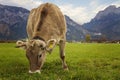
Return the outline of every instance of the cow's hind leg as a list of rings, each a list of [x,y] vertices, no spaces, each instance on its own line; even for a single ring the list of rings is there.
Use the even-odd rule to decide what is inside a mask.
[[[64,70],[68,70],[68,69],[65,59],[65,51],[64,53],[65,49],[65,41],[63,40],[62,39],[59,43],[60,53],[60,57],[62,61],[63,68]]]

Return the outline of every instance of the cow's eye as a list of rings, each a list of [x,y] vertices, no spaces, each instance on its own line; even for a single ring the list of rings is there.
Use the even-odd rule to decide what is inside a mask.
[[[41,48],[44,46],[42,45],[38,46]]]
[[[42,46],[41,50],[45,50],[44,46],[43,48]]]
[[[43,55],[41,54],[37,56],[39,57],[39,58]]]

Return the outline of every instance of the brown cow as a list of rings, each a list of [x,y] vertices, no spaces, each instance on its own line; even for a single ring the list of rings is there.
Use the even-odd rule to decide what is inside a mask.
[[[40,73],[40,71],[45,59],[46,53],[47,52],[51,53],[56,44],[58,44],[60,49],[60,57],[62,61],[62,63],[64,70],[68,70],[67,63],[66,65],[65,59],[65,55],[64,51],[66,38],[66,23],[65,18],[61,11],[60,10],[56,5],[50,3],[46,3],[39,6],[39,7],[32,10],[31,11],[28,18],[27,27],[27,31],[29,39],[29,40],[24,42],[22,41],[17,41],[16,43],[17,47],[21,47],[25,49],[26,51],[26,55],[28,59],[30,64],[30,68],[29,73],[36,73],[36,72]]]

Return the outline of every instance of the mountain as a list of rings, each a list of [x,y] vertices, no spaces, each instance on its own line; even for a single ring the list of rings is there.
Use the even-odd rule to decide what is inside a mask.
[[[29,12],[28,10],[20,7],[16,7],[12,6],[2,5],[0,3],[0,40],[15,40],[23,38],[26,38],[27,34],[26,36],[26,24]]]
[[[30,12],[26,9],[20,7],[16,7],[12,6],[2,5],[0,3],[0,40],[14,40],[23,39],[27,37],[26,30],[26,26],[29,13]],[[88,31],[84,29],[81,25],[77,24],[76,22],[71,19],[66,15],[65,18],[66,18],[67,28],[67,39],[68,41],[72,41],[74,40],[76,41],[83,40],[86,33],[88,33]]]
[[[77,23],[71,19],[69,18],[71,17],[65,16],[66,20],[67,28],[67,32],[66,37],[67,35],[67,40],[72,41],[77,41],[84,40],[85,39],[85,35],[89,33],[86,29],[83,28],[82,25],[81,25]]]
[[[101,36],[103,36],[107,38],[109,40],[120,40],[120,7],[117,8],[116,6],[112,5],[108,7],[102,11],[99,11],[97,14],[90,22],[86,23],[83,25],[85,29],[88,29],[86,30],[90,31],[95,33],[91,35],[94,36],[98,36],[96,35]]]

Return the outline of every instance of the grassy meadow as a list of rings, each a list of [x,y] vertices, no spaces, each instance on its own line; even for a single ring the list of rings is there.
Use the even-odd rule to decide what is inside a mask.
[[[59,52],[58,47],[55,48],[52,54],[47,54],[46,61],[41,71],[41,74],[29,74],[28,72],[29,66],[28,61],[25,55],[25,51],[21,49],[15,48],[15,43],[0,43],[0,80],[120,80],[120,44],[104,44],[90,43],[67,43],[66,48],[66,59],[69,69],[69,71],[63,71],[60,58],[59,57]]]

